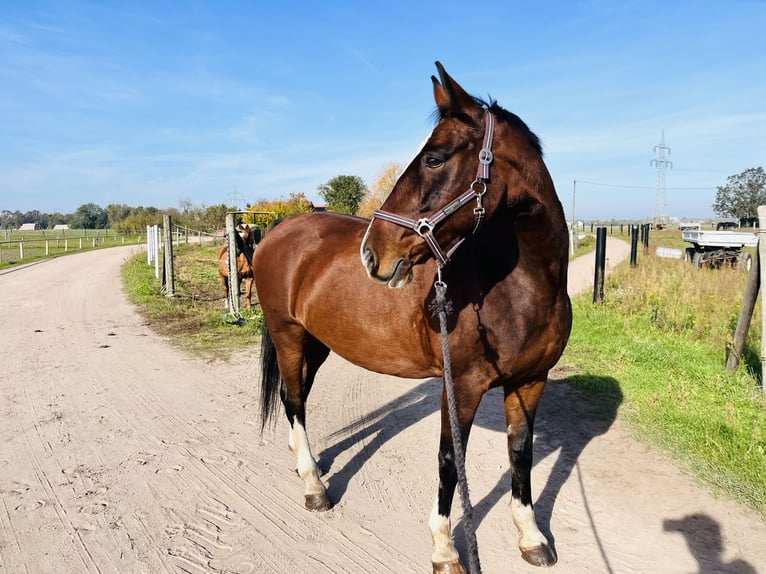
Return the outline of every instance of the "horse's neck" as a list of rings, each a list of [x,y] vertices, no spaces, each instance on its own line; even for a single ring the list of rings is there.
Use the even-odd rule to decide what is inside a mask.
[[[564,228],[563,215],[555,210],[541,210],[537,213],[516,217],[511,212],[491,224],[487,234],[481,234],[476,248],[482,251],[483,257],[491,253],[491,258],[496,259],[500,268],[504,267],[502,261],[514,267],[520,263],[532,269],[539,268],[553,269],[564,266],[568,258],[568,237]]]
[[[246,239],[236,233],[235,237],[235,241],[238,249],[240,253],[244,254],[248,261],[251,262],[253,257],[254,251],[253,243],[251,240],[252,236],[250,236]]]

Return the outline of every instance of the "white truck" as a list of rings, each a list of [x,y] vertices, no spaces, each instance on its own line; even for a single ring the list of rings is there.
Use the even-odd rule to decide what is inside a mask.
[[[750,232],[724,231],[707,231],[686,229],[681,232],[683,240],[693,244],[693,247],[686,248],[685,259],[699,268],[704,267],[716,268],[726,264],[732,266],[737,265],[739,269],[749,271],[752,265],[752,255],[748,252],[743,252],[743,247],[755,247],[758,243],[758,234]]]

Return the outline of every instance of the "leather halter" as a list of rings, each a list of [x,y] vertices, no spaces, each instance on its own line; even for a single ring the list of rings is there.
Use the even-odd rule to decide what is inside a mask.
[[[381,210],[377,210],[373,213],[371,223],[376,218],[413,230],[424,239],[434,255],[439,269],[446,265],[454,253],[466,238],[461,236],[446,252],[439,244],[435,237],[434,232],[437,225],[475,198],[477,206],[473,209],[476,222],[472,235],[477,232],[485,216],[485,210],[482,204],[482,197],[486,192],[490,165],[494,158],[491,150],[494,128],[494,118],[489,110],[485,110],[485,130],[483,146],[479,153],[479,163],[476,177],[464,193],[444,207],[436,211],[427,217],[416,220]]]

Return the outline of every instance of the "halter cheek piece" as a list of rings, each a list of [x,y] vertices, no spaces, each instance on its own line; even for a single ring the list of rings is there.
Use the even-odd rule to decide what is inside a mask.
[[[489,111],[485,109],[485,130],[483,146],[479,153],[479,163],[476,177],[465,192],[442,209],[438,210],[428,217],[415,220],[378,209],[373,213],[372,220],[376,218],[413,230],[425,240],[435,257],[439,271],[448,263],[451,257],[466,238],[462,236],[446,251],[440,246],[434,235],[435,227],[449,216],[475,198],[476,206],[473,211],[476,222],[471,235],[477,232],[485,216],[485,210],[482,204],[482,197],[486,193],[490,165],[494,159],[491,149],[494,127],[494,117]]]

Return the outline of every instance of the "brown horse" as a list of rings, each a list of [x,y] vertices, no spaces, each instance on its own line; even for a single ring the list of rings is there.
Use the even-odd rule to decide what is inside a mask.
[[[262,342],[262,413],[264,426],[275,410],[279,392],[292,430],[288,441],[297,454],[298,472],[305,482],[305,505],[311,510],[325,510],[331,506],[306,435],[306,401],[318,370],[331,351],[371,371],[409,378],[440,377],[445,372],[439,324],[431,309],[437,284],[446,285],[451,311],[446,321],[460,434],[465,444],[482,396],[495,386],[503,388],[508,450],[512,477],[512,517],[520,532],[519,546],[525,560],[537,565],[553,565],[557,557],[536,523],[530,494],[534,417],[549,372],[564,350],[571,328],[571,309],[567,291],[568,238],[563,210],[542,157],[540,141],[516,115],[468,95],[436,62],[441,80],[431,76],[439,121],[425,144],[404,172],[380,210],[369,220],[327,213],[304,214],[281,222],[260,245],[253,264],[260,281],[256,286],[266,325]],[[446,394],[443,386],[440,446],[438,454],[439,489],[429,522],[434,544],[432,559],[434,572],[465,572],[451,537],[450,515],[457,474]]]
[[[237,249],[237,269],[239,280],[245,279],[245,302],[248,309],[252,308],[252,286],[254,278],[253,271],[251,263],[255,246],[254,237],[252,230],[249,225],[245,225],[239,224],[236,229],[238,236],[236,239]],[[219,249],[218,256],[218,270],[225,293],[225,303],[227,310],[229,307],[229,267],[228,242]]]

